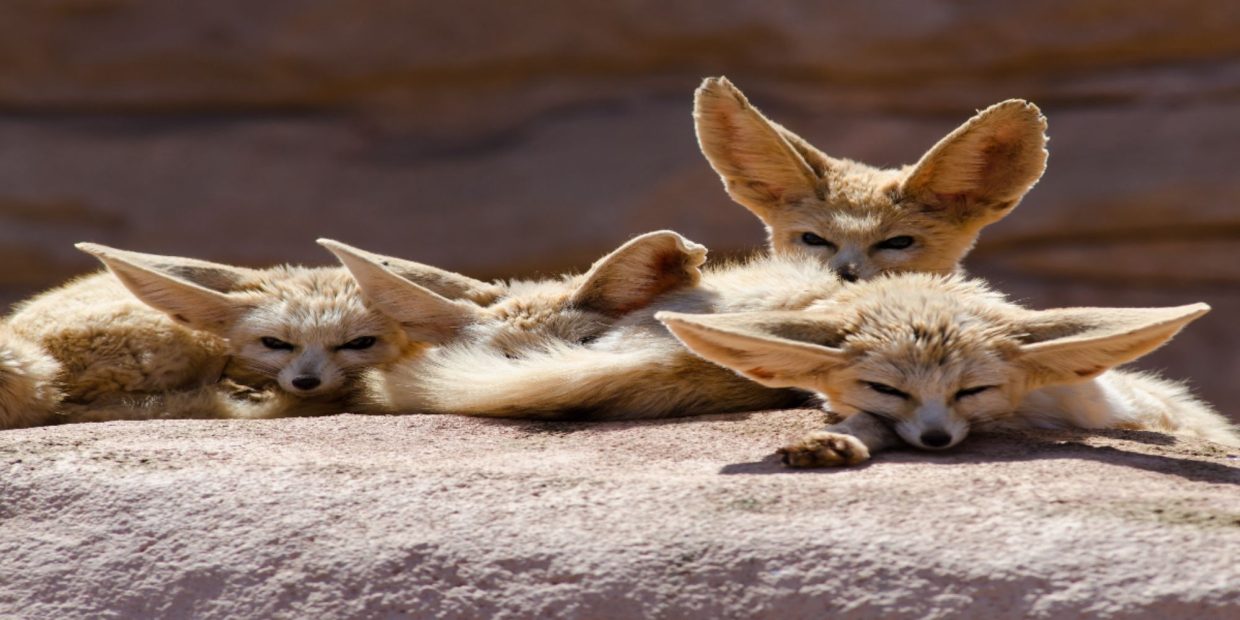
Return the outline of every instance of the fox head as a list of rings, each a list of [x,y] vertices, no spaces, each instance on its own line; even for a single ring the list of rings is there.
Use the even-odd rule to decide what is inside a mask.
[[[507,283],[502,297],[487,305],[451,299],[397,274],[367,253],[327,239],[319,242],[333,252],[353,275],[364,295],[404,329],[409,339],[440,344],[456,342],[485,347],[516,359],[524,351],[560,344],[587,344],[623,315],[645,307],[666,292],[698,284],[707,249],[671,231],[660,231],[638,236],[596,262],[585,274],[544,281]]]
[[[397,323],[365,302],[352,278],[344,269],[283,266],[267,269],[250,269],[185,258],[131,252],[83,242],[76,247],[99,258],[130,292],[147,305],[164,313],[184,327],[207,332],[227,340],[232,354],[228,372],[243,383],[277,383],[284,391],[300,397],[335,398],[354,390],[356,378],[369,368],[387,363],[420,344],[410,340]],[[491,300],[499,293],[493,285],[401,259],[382,257],[393,273],[420,281],[442,293],[483,302]]]
[[[847,417],[864,411],[887,422],[906,442],[921,448],[942,450],[965,438],[971,426],[1000,420],[1012,414],[1030,390],[1089,379],[1117,365],[1137,359],[1168,341],[1185,325],[1209,311],[1205,304],[1168,308],[1071,308],[1032,312],[1010,304],[975,281],[924,275],[878,279],[848,287],[836,298],[811,311],[698,315],[661,313],[657,316],[693,353],[770,387],[796,387],[824,395],[832,410]]]
[[[897,169],[879,169],[853,161],[828,157],[803,139],[763,116],[727,78],[708,78],[696,92],[694,114],[700,149],[723,181],[730,196],[765,222],[772,251],[784,252],[799,248],[814,251],[845,281],[865,280],[881,273],[908,272],[952,273],[970,250],[982,228],[1006,216],[1040,178],[1046,166],[1046,120],[1035,105],[1021,100],[1007,100],[985,109],[937,143],[916,164]]]

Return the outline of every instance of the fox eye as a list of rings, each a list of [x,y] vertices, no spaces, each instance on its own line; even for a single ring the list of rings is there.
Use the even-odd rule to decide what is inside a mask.
[[[977,386],[970,388],[962,389],[955,393],[954,398],[958,400],[981,393],[987,390],[991,389],[996,386]]]
[[[873,390],[881,394],[897,397],[906,400],[910,397],[908,394],[885,384],[874,382],[864,382]]]
[[[914,244],[913,236],[901,235],[881,241],[875,244],[873,248],[880,250],[885,250],[889,249],[896,250],[906,249]]]
[[[833,249],[837,247],[835,244],[812,232],[806,232],[801,235],[801,241],[807,245],[812,246],[828,247]]]
[[[349,341],[337,347],[338,350],[360,350],[367,349],[373,346],[377,341],[376,337],[370,336],[362,336]]]
[[[261,337],[260,342],[267,348],[275,350],[292,350],[296,347],[294,345],[274,337]]]

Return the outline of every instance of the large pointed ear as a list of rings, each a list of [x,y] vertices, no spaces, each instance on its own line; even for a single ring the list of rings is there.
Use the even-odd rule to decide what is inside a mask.
[[[776,388],[791,387],[811,388],[822,376],[847,362],[843,350],[822,343],[838,342],[842,331],[842,322],[834,315],[771,311],[727,314],[687,314],[661,311],[656,316],[685,346],[700,357],[730,369],[745,377],[767,386]]]
[[[481,305],[489,305],[505,292],[500,286],[479,280],[454,272],[409,260],[369,252],[334,240],[322,238],[317,240],[318,244],[335,253],[337,248],[356,256],[365,257],[368,262],[382,266],[387,270],[403,278],[428,289],[441,296],[451,299],[462,299],[472,301]]]
[[[596,262],[585,275],[572,297],[572,304],[613,316],[618,316],[645,307],[660,295],[673,290],[696,286],[701,278],[700,266],[705,262],[707,248],[671,231],[656,231],[636,237]]]
[[[1115,366],[1132,361],[1156,349],[1168,341],[1189,323],[1207,313],[1210,307],[1204,303],[1168,308],[1071,308],[1034,312],[1020,325],[1027,335],[1016,360],[1026,373],[1032,387],[1090,379]]]
[[[769,120],[751,105],[743,93],[723,77],[705,79],[695,94],[694,116],[699,147],[715,171],[720,175],[729,194],[738,202],[765,220],[768,214],[788,202],[811,196],[822,198],[826,190],[823,176],[828,165],[826,157],[796,135]]]
[[[392,271],[373,255],[330,240],[319,240],[321,244],[335,255],[354,278],[366,299],[386,315],[399,323],[412,340],[436,344],[444,343],[456,337],[462,328],[478,320],[482,314],[480,308],[471,301],[451,300]]]
[[[132,294],[144,303],[168,315],[176,321],[188,327],[223,334],[250,306],[231,297],[225,293],[240,288],[246,280],[254,277],[256,271],[192,259],[131,252],[91,243],[78,243],[75,247],[98,258]]]
[[[990,106],[953,131],[927,152],[912,169],[901,187],[902,195],[954,220],[989,224],[1007,215],[1043,174],[1047,160],[1047,121],[1036,106],[1026,101],[1013,99]]]

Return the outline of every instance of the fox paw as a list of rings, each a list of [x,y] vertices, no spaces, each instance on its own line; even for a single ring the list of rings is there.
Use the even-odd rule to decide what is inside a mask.
[[[859,464],[870,458],[869,450],[858,438],[848,435],[816,430],[790,445],[778,450],[783,463],[790,467],[800,468],[846,466]]]
[[[228,379],[223,379],[217,384],[223,393],[234,400],[238,401],[258,404],[271,400],[273,396],[270,390],[240,384]]]

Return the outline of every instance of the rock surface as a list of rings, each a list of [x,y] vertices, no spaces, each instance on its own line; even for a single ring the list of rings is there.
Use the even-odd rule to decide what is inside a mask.
[[[340,416],[258,422],[174,421],[69,425],[0,433],[0,553],[6,567],[0,583],[0,614],[32,618],[446,617],[709,618],[756,616],[790,618],[1098,617],[1223,619],[1240,615],[1240,569],[1234,554],[1240,546],[1240,459],[1215,445],[1135,432],[1090,436],[978,435],[949,453],[890,452],[857,469],[794,472],[783,469],[772,457],[773,448],[822,422],[820,412],[803,410],[642,423],[550,424],[423,416],[383,417]]]
[[[549,0],[536,7],[489,1],[177,2],[146,0],[14,0],[0,4],[0,301],[11,301],[95,266],[70,246],[85,239],[135,249],[250,264],[328,261],[311,239],[322,235],[488,277],[579,268],[635,233],[673,227],[720,253],[742,252],[763,242],[758,222],[730,202],[696,148],[689,113],[692,90],[705,75],[728,74],[764,110],[833,154],[880,164],[907,163],[978,108],[1008,97],[1032,98],[1050,116],[1051,155],[1048,174],[1011,218],[986,233],[969,267],[1034,305],[1127,303],[1141,305],[1209,301],[1217,310],[1143,365],[1192,379],[1206,398],[1220,404],[1240,402],[1240,260],[1240,97],[1240,3],[1224,0],[1133,0],[1014,2],[807,1],[676,3],[624,0],[599,5]]]

